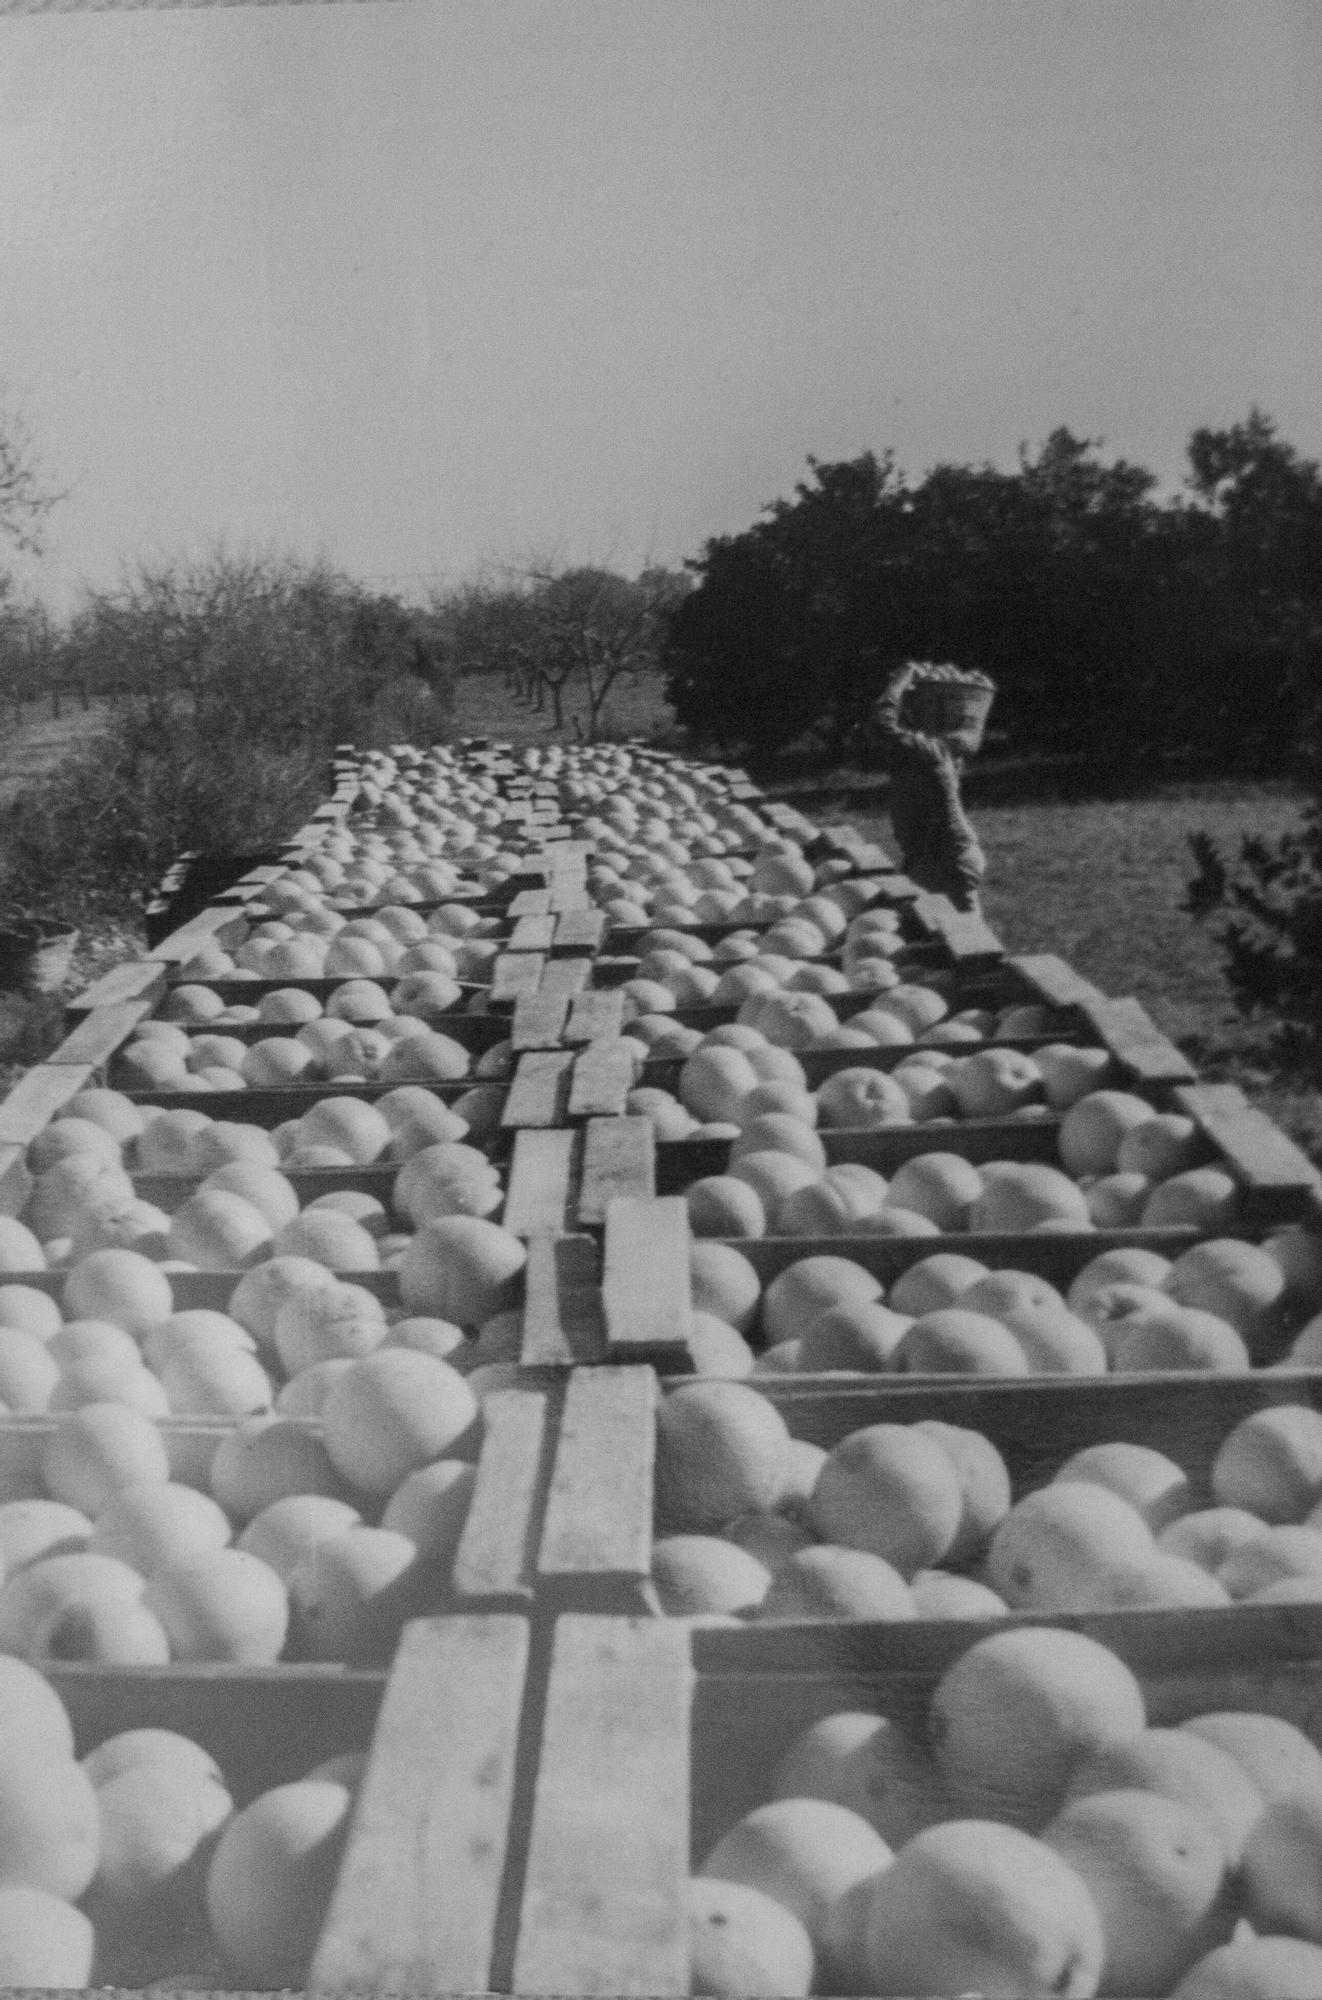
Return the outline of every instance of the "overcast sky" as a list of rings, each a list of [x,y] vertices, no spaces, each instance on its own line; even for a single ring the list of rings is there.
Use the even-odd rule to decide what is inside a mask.
[[[277,543],[411,593],[479,564],[533,553],[631,566],[696,553],[705,535],[740,529],[819,458],[890,447],[915,475],[942,458],[1012,463],[1018,445],[1064,423],[1178,481],[1188,430],[1266,408],[1300,449],[1322,454],[1322,7],[1308,0],[370,0],[355,6],[264,6],[10,17],[0,23],[0,372],[23,407],[52,481],[69,488],[32,581],[59,603],[138,556]]]

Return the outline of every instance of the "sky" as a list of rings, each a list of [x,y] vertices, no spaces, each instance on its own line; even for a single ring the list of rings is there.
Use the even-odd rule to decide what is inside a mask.
[[[414,596],[505,561],[678,562],[793,490],[807,463],[890,449],[915,477],[942,459],[1000,463],[1063,423],[1179,484],[1189,430],[1266,409],[1300,451],[1322,456],[1322,8],[1307,0],[363,0],[359,3],[13,15],[0,18],[0,374],[51,484],[64,490],[40,562],[14,565],[24,583],[61,609],[133,564],[225,546],[326,557],[372,585]]]

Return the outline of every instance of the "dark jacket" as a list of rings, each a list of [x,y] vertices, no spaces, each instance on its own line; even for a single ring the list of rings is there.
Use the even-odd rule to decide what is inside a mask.
[[[974,909],[987,864],[973,827],[963,807],[960,792],[960,766],[943,740],[905,728],[899,720],[904,688],[892,688],[883,695],[872,711],[872,737],[890,778],[890,815],[905,871],[920,888],[947,896],[958,909]]]

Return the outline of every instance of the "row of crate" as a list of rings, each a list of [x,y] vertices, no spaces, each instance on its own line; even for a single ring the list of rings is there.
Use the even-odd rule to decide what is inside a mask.
[[[617,986],[621,946],[583,906],[575,841],[544,799],[518,815],[563,862],[529,866],[544,882],[515,890],[484,1013],[458,1016],[446,1029],[479,1050],[508,1037],[512,1062],[487,1146],[505,1174],[504,1226],[526,1239],[520,1350],[485,1396],[477,1478],[443,1616],[411,1623],[390,1667],[54,1669],[83,1743],[128,1726],[184,1727],[215,1750],[240,1795],[372,1736],[372,1755],[308,1985],[397,1991],[678,1992],[689,1990],[684,1888],[691,1861],[763,1793],[777,1756],[815,1716],[854,1706],[914,1718],[939,1675],[981,1629],[964,1621],[727,1627],[660,1618],[651,1588],[657,1403],[687,1375],[689,1230],[682,1189],[721,1164],[711,1141],[663,1143],[625,1101],[637,1078],[610,1041],[620,1030]],[[1037,1485],[1080,1447],[1117,1437],[1176,1452],[1200,1490],[1227,1433],[1252,1410],[1319,1399],[1314,1377],[1268,1369],[1248,1377],[1142,1377],[997,1383],[862,1377],[766,1377],[759,1383],[794,1435],[828,1447],[862,1424],[933,1420],[976,1427],[1001,1450],[1017,1493]],[[1110,1049],[1127,1083],[1189,1113],[1243,1190],[1240,1227],[1258,1233],[1314,1213],[1316,1178],[1307,1162],[1233,1092],[1203,1086],[1133,1002],[1107,1001],[1053,958],[1005,959],[987,932],[928,904],[932,957],[970,984],[1072,1010],[1069,1032]],[[1065,1620],[1100,1637],[1139,1672],[1154,1721],[1241,1703],[1315,1726],[1322,1615],[1303,1605],[1180,1612],[1113,1612]],[[79,999],[69,1039],[0,1105],[0,1180],[10,1214],[27,1199],[27,1147],[79,1090],[103,1081],[140,1022],[157,1014],[201,942],[240,934],[280,867],[271,867]],[[1107,1246],[1160,1241],[1174,1253],[1192,1233],[1138,1231],[950,1240],[961,1250],[1063,1280]],[[1051,1157],[1054,1127],[1009,1121],[942,1130],[942,1143],[977,1157]],[[391,1171],[368,1166],[294,1173],[304,1199],[341,1189],[387,1197]],[[798,1258],[839,1251],[838,1240],[770,1238],[739,1245],[764,1282]],[[891,1168],[924,1142],[916,1129],[840,1137],[838,1155]],[[326,1094],[310,1086],[244,1093],[242,1118],[275,1128]],[[889,1279],[932,1248],[925,1240],[851,1242],[849,1256]],[[288,850],[292,862],[352,810],[359,779],[346,762],[330,802]],[[231,1279],[208,1271],[175,1279],[176,1305],[224,1305]],[[177,1477],[197,1479],[211,1424],[174,1423]],[[17,1486],[46,1424],[11,1421],[0,1441]],[[164,1174],[143,1187],[166,1211],[188,1182]],[[874,872],[879,854],[834,830],[827,841]],[[354,1278],[391,1300],[395,1281],[385,1272]],[[339,1084],[336,1092],[377,1100],[379,1088]],[[818,1058],[823,1076],[848,1058]],[[798,838],[819,833],[791,814]]]

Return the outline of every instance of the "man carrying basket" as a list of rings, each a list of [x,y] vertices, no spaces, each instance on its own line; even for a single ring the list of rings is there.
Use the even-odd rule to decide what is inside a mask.
[[[960,785],[965,759],[977,752],[995,689],[988,677],[926,662],[909,662],[894,671],[872,713],[872,733],[890,777],[889,810],[905,873],[922,889],[947,896],[957,909],[980,915],[979,894],[987,861],[961,801]]]

